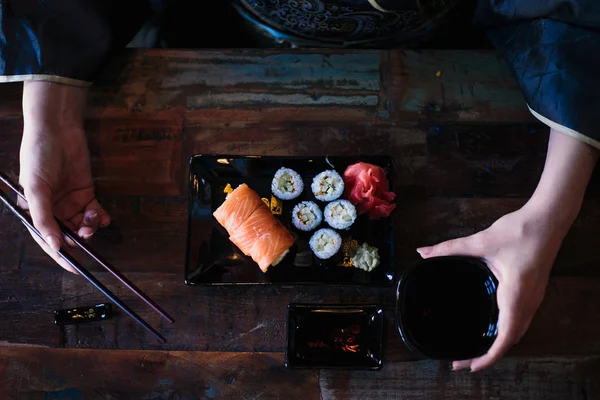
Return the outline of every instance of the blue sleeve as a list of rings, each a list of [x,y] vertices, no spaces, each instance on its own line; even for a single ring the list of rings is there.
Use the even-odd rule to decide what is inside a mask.
[[[47,80],[79,85],[88,85],[98,73],[113,50],[117,47],[126,45],[126,40],[138,27],[136,19],[116,18],[124,16],[123,7],[117,8],[118,1],[104,0],[54,0],[50,1],[28,0],[0,0],[0,82],[9,82],[29,80]]]
[[[490,39],[512,69],[529,107],[535,116],[548,125],[600,149],[600,129],[599,125],[600,103],[600,1],[594,0],[506,0],[502,1],[481,0],[476,13],[476,22],[487,26]]]

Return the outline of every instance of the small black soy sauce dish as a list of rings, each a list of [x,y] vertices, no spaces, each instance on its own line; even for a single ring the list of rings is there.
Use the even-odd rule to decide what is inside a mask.
[[[299,304],[288,304],[287,313],[288,344],[285,354],[285,366],[289,368],[317,368],[336,369],[381,370],[383,360],[384,312],[381,305]]]
[[[479,259],[467,257],[438,257],[421,261],[404,272],[398,282],[396,296],[396,314],[399,333],[404,343],[414,352],[426,358],[442,360],[462,360],[474,358],[485,354],[493,343],[497,335],[498,309],[496,298],[498,282],[486,263]]]

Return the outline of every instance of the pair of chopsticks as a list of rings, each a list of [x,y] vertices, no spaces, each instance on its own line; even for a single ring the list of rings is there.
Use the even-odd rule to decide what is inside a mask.
[[[64,260],[81,275],[85,278],[109,299],[161,342],[166,344],[166,339],[125,304],[107,288],[100,282],[65,250],[61,248],[58,253],[60,257]],[[97,262],[110,272],[121,282],[135,294],[144,301],[170,323],[174,322],[173,318],[171,317],[143,293],[132,283],[113,267],[105,261],[74,233],[59,220],[55,219],[64,235],[70,239]],[[22,209],[0,188],[0,200],[20,219],[22,223],[45,243],[45,239],[42,235],[34,226],[30,216]],[[0,180],[13,191],[22,199],[26,199],[20,188],[16,185],[4,174],[0,173]]]

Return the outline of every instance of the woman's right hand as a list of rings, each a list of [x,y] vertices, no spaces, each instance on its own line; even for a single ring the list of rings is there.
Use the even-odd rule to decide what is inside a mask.
[[[24,129],[20,152],[20,171],[19,182],[23,188],[27,202],[20,201],[19,205],[30,212],[35,228],[45,237],[45,242],[40,240],[37,235],[31,234],[37,243],[58,263],[68,271],[76,273],[57,253],[65,241],[54,217],[58,218],[81,238],[89,239],[99,227],[107,226],[110,222],[110,217],[96,200],[91,173],[90,159],[83,124],[87,89],[73,86],[41,81],[25,82],[23,94]]]

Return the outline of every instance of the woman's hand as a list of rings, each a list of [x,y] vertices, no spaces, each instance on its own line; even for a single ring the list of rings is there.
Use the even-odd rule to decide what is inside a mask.
[[[432,247],[418,249],[423,258],[456,255],[467,255],[484,259],[499,282],[497,297],[499,311],[498,335],[493,345],[486,354],[476,359],[455,361],[452,367],[456,370],[470,367],[472,371],[484,369],[498,361],[509,348],[520,340],[527,330],[534,315],[543,299],[550,271],[563,238],[562,234],[550,225],[547,216],[540,214],[532,207],[526,206],[520,210],[502,217],[489,228],[472,236],[448,241]]]
[[[499,219],[489,228],[471,236],[445,242],[434,246],[417,249],[423,257],[458,255],[479,257],[486,262],[499,281],[497,297],[499,310],[498,336],[486,355],[470,360],[458,360],[453,363],[453,369],[471,368],[473,372],[489,367],[500,359],[512,345],[519,341],[527,330],[534,315],[543,299],[550,271],[562,242],[580,210],[586,187],[598,157],[598,151],[590,146],[559,132],[551,131],[546,165],[539,184],[533,196],[524,207]]]
[[[47,82],[25,82],[23,96],[24,130],[20,153],[20,173],[19,182],[23,188],[27,203],[20,202],[21,206],[30,212],[34,225],[45,238],[45,244],[36,235],[32,235],[39,245],[64,268],[76,273],[57,253],[64,241],[63,236],[54,218],[58,218],[81,237],[87,239],[92,236],[99,227],[108,225],[111,219],[96,200],[92,180],[89,153],[83,127],[84,112],[87,92],[84,88]]]

